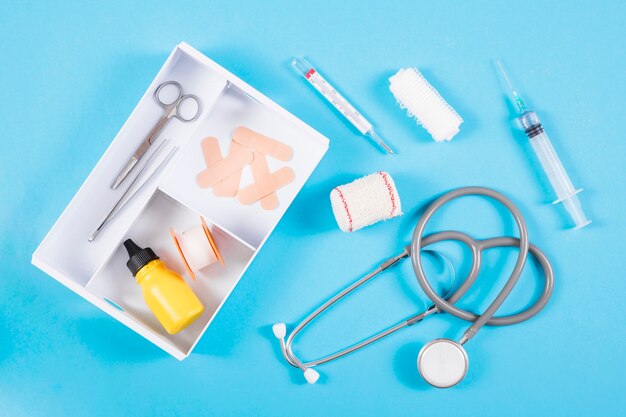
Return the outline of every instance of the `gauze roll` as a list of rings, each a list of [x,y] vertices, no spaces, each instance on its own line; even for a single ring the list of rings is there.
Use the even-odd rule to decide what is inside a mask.
[[[333,213],[340,229],[345,232],[351,232],[384,220],[402,215],[400,199],[392,177],[386,172],[380,171],[358,179],[350,183],[336,187],[331,191],[330,196]]]
[[[435,141],[439,142],[451,140],[459,131],[463,119],[459,115],[441,96],[416,68],[401,69],[393,76],[389,78],[390,84],[389,88],[396,99],[401,108],[406,109],[409,116],[415,118],[430,134]]]

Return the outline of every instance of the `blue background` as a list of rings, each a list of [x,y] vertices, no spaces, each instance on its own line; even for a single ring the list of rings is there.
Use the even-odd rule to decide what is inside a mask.
[[[244,1],[166,2],[2,2],[0,17],[1,92],[0,223],[2,269],[0,287],[0,408],[2,416],[319,415],[623,415],[626,408],[624,393],[624,260],[626,145],[623,133],[626,60],[624,50],[626,3],[617,1],[589,2],[391,2],[365,1],[266,2]],[[29,264],[32,253],[107,147],[175,45],[184,39],[332,139],[330,149],[191,356],[181,364]],[[353,356],[319,368],[322,377],[316,386],[305,386],[300,373],[284,364],[269,326],[276,321],[298,322],[316,305],[405,244],[421,208],[439,194],[462,185],[485,185],[510,195],[527,216],[532,241],[547,252],[556,270],[556,290],[548,307],[535,319],[509,328],[486,328],[466,346],[471,361],[469,376],[456,388],[438,391],[423,384],[415,369],[415,359],[422,344],[438,336],[459,338],[466,324],[449,317],[438,317],[401,332]],[[295,350],[306,359],[343,346],[422,308],[423,301],[407,263],[374,282],[322,318],[297,342]],[[580,231],[567,230],[568,218],[553,205],[528,145],[512,125],[513,111],[493,59],[500,55],[526,101],[538,111],[575,185],[586,188],[581,199],[594,224]],[[327,195],[332,187],[380,169],[389,171],[397,182],[405,216],[352,234],[342,234],[334,224]],[[464,118],[460,133],[451,143],[437,144],[399,109],[388,90],[387,78],[401,67],[416,66]],[[288,68],[289,57],[305,53],[376,125],[379,133],[401,153],[389,158],[364,141]],[[512,221],[493,205],[469,198],[440,213],[429,229],[458,228],[482,237],[515,233]],[[462,305],[483,308],[508,276],[515,252],[490,252],[484,274]],[[537,296],[537,282],[530,267],[500,313],[517,311]],[[459,249],[450,247],[452,257],[461,261]]]

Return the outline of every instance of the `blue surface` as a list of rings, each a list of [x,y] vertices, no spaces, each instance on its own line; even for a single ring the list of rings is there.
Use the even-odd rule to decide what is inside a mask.
[[[0,12],[1,99],[0,230],[3,268],[0,289],[0,408],[2,416],[342,415],[616,415],[625,413],[624,292],[626,142],[623,136],[626,57],[623,52],[626,3],[622,2],[429,2],[283,2],[226,1],[196,2],[51,2],[39,5],[4,1]],[[29,264],[30,256],[111,141],[174,46],[184,39],[332,139],[330,150],[190,357],[181,364]],[[420,207],[442,192],[463,185],[485,185],[501,190],[518,203],[527,217],[532,241],[547,252],[556,270],[556,290],[549,306],[535,319],[513,327],[483,330],[467,347],[471,363],[469,376],[456,388],[440,391],[427,387],[416,374],[415,359],[421,345],[436,336],[459,337],[466,324],[442,316],[401,332],[354,356],[320,368],[322,378],[317,386],[305,386],[300,374],[283,363],[269,326],[276,321],[296,322],[320,302],[405,244]],[[299,340],[296,350],[306,358],[328,351],[406,316],[422,305],[407,264],[338,306]],[[575,184],[586,189],[581,199],[594,224],[582,231],[566,231],[567,217],[548,203],[552,198],[536,171],[529,148],[511,126],[512,110],[492,59],[501,56],[519,89],[539,113]],[[334,226],[327,196],[333,186],[382,168],[395,177],[406,215],[348,236]],[[400,67],[417,66],[466,120],[453,143],[436,144],[399,109],[387,89],[387,78]],[[376,124],[378,130],[401,154],[388,158],[363,141],[287,68],[288,57],[306,53]],[[489,218],[499,212],[490,205],[469,200],[445,211],[430,229],[457,228],[486,237],[514,231],[511,219]],[[493,295],[506,279],[497,269],[510,267],[515,253],[490,253],[486,272],[464,306]],[[510,312],[525,306],[538,290],[529,272],[502,309]]]

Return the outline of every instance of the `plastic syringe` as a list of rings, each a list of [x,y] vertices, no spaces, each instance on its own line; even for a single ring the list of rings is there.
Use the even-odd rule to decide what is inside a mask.
[[[386,145],[380,137],[375,132],[372,124],[351,105],[308,61],[300,56],[292,59],[291,64],[294,69],[300,74],[339,112],[363,135],[368,136],[387,152],[390,154],[394,153],[390,147]]]
[[[529,110],[524,102],[512,85],[499,59],[498,58],[497,62],[511,91],[517,110],[520,115],[518,119],[550,183],[556,194],[557,200],[552,204],[562,203],[567,211],[574,221],[576,229],[581,228],[592,222],[587,218],[583,210],[579,199],[577,195],[583,189],[575,189],[567,173],[541,123],[538,117],[534,111]]]

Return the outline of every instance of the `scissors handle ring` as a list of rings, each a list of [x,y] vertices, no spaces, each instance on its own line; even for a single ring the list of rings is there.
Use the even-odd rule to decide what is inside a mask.
[[[171,106],[175,106],[179,102],[183,96],[183,88],[178,82],[174,81],[168,81],[159,85],[155,91],[154,96],[156,100],[162,107],[167,108]],[[176,87],[178,91],[177,97],[170,103],[165,103],[160,97],[160,93],[162,89],[168,85],[172,85]]]
[[[191,122],[197,119],[201,112],[201,104],[200,100],[197,96],[190,94],[180,96],[174,105],[175,109],[173,116],[183,122]],[[179,110],[180,105],[186,100],[193,100],[197,103],[197,108],[195,112],[191,118],[186,118],[182,116]]]

